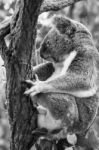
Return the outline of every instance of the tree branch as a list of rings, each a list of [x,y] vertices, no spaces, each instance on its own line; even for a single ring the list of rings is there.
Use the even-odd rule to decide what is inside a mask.
[[[83,0],[45,0],[42,5],[40,10],[40,14],[41,13],[49,11],[57,11],[61,9],[69,6],[75,3],[81,1],[85,1]]]

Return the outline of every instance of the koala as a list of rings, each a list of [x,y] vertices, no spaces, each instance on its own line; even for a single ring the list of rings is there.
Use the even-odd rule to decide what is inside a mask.
[[[82,134],[86,132],[93,122],[96,116],[98,108],[98,68],[99,54],[93,42],[91,34],[85,26],[78,22],[61,16],[57,16],[53,18],[53,26],[45,37],[41,45],[40,50],[40,54],[42,58],[49,62],[43,64],[37,65],[34,69],[34,74],[36,74],[36,81],[29,80],[25,81],[33,86],[24,92],[26,95],[30,95],[33,101],[33,105],[37,108],[38,112],[38,128],[42,129],[43,128],[47,129],[49,133],[53,133],[53,131],[58,130],[61,138],[65,137],[67,133]]]

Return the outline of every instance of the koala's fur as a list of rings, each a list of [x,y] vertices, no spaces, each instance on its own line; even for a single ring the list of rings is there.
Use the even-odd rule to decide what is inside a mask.
[[[53,60],[57,63],[61,62],[64,56],[75,50],[77,54],[75,58],[72,62],[67,71],[65,75],[52,81],[49,81],[47,84],[53,86],[52,90],[48,91],[46,89],[45,93],[41,93],[35,96],[35,98],[33,98],[40,102],[38,103],[49,109],[53,117],[57,120],[62,120],[62,123],[60,127],[67,132],[79,134],[84,134],[82,133],[86,132],[93,122],[96,116],[98,108],[98,97],[97,93],[98,87],[98,64],[99,56],[98,52],[93,43],[91,34],[85,26],[76,21],[70,20],[72,19],[64,18],[59,16],[54,18],[53,21],[54,26],[52,28],[48,33],[44,39],[40,50],[41,57],[47,60],[49,59],[47,58],[53,58]],[[53,73],[55,70],[53,63],[49,62],[48,63],[42,64],[34,68],[34,74],[37,74],[40,80],[43,81],[47,80]],[[86,96],[82,97],[76,96],[76,92],[84,91],[92,89],[92,87],[96,89],[95,93],[90,96]]]

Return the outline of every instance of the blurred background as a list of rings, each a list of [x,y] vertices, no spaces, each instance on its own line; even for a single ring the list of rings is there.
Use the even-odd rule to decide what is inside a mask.
[[[86,25],[91,32],[93,36],[93,39],[98,50],[99,50],[99,0],[87,0],[83,2],[76,3],[70,7],[66,8],[56,12],[51,11],[51,12],[44,13],[39,16],[37,27],[37,36],[36,41],[35,60],[33,60],[33,65],[36,65],[43,62],[39,55],[39,50],[40,44],[47,33],[50,30],[51,26],[51,18],[56,14],[60,14],[64,16],[67,16],[76,20],[77,20]],[[7,108],[7,104],[5,91],[6,83],[6,71],[4,65],[4,63],[0,55],[0,150],[9,150],[10,136],[10,131],[8,119]],[[13,15],[15,6],[15,0],[0,0],[0,22],[1,22],[6,19],[7,19]],[[87,147],[79,149],[81,150],[99,150],[99,119],[98,115],[95,122],[93,125],[93,131],[88,135],[89,137],[89,139],[92,145],[92,149],[90,147],[90,149]],[[6,40],[7,46],[9,46],[10,38],[7,38]]]

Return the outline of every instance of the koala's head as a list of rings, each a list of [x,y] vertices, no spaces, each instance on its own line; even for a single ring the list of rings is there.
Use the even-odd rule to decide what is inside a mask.
[[[72,20],[68,18],[63,18],[65,17],[57,16],[59,17],[54,17],[53,20],[53,26],[52,28],[45,37],[42,43],[40,50],[40,54],[42,58],[48,60],[52,59],[53,61],[58,62],[62,61],[63,56],[68,55],[72,50],[73,52],[74,47],[75,43],[74,45],[75,38],[78,43],[77,39],[78,41],[80,36],[81,37],[79,34],[89,34],[89,32],[86,27],[81,24],[78,22]],[[77,38],[76,34],[78,33],[79,37]]]

